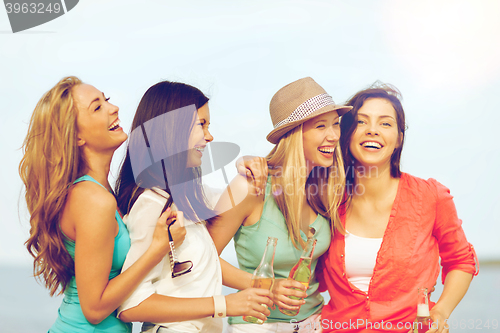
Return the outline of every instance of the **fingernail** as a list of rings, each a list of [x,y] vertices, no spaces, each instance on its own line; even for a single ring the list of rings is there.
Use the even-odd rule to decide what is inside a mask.
[[[167,212],[171,210],[171,208],[169,206],[166,210]]]

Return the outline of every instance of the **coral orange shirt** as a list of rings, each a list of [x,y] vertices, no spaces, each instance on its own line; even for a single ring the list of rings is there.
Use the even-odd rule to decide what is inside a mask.
[[[316,269],[321,291],[328,290],[332,300],[323,308],[321,324],[324,332],[360,332],[365,331],[378,332],[408,332],[416,317],[418,287],[425,287],[431,290],[435,283],[439,274],[439,256],[441,259],[443,283],[448,271],[459,270],[476,275],[476,257],[473,247],[467,241],[451,195],[449,190],[434,179],[425,180],[403,173],[400,180],[397,193],[376,262],[368,292],[363,292],[348,282],[345,272],[345,249],[344,236],[336,231],[328,252],[323,255]],[[343,223],[345,226],[345,215],[341,214]]]

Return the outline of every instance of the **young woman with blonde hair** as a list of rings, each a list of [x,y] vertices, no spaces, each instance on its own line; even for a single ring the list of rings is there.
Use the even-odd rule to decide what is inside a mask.
[[[301,309],[297,316],[291,317],[283,314],[277,309],[273,309],[266,323],[259,325],[246,323],[240,318],[230,318],[230,332],[305,332],[319,330],[319,315],[324,301],[318,290],[318,284],[313,273],[307,293],[301,283],[287,279],[291,269],[299,259],[308,236],[316,237],[317,243],[311,268],[314,273],[317,260],[328,248],[333,230],[338,224],[337,210],[343,195],[344,172],[341,154],[338,148],[338,141],[340,136],[339,117],[351,108],[337,105],[323,88],[310,78],[304,78],[289,84],[278,91],[271,100],[270,111],[274,129],[266,138],[275,145],[267,157],[270,172],[265,193],[255,195],[245,177],[238,175],[223,194],[216,207],[222,213],[208,228],[220,253],[234,235],[235,246],[241,271],[235,277],[241,290],[250,286],[252,273],[259,263],[269,236],[278,237],[274,266],[276,280],[273,289],[273,301],[278,307],[291,310]],[[297,296],[300,300],[292,300],[287,296]],[[234,201],[238,204],[231,210]],[[328,218],[335,222],[330,225]]]
[[[57,319],[49,332],[131,332],[131,325],[117,319],[115,311],[146,275],[168,252],[167,217],[170,222],[176,214],[167,211],[156,223],[153,241],[142,257],[123,274],[119,274],[130,245],[128,232],[123,222],[108,181],[108,175],[113,152],[128,138],[119,125],[118,108],[109,102],[102,92],[74,77],[66,77],[59,82],[42,97],[34,110],[23,146],[24,155],[19,167],[20,175],[26,188],[25,198],[30,215],[30,237],[26,243],[27,249],[34,258],[34,275],[42,280],[52,296],[59,292],[65,294]],[[182,240],[184,231],[177,227],[171,227],[175,240]]]

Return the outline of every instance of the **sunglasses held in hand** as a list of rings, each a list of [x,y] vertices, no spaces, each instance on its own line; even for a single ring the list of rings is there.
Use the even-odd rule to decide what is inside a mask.
[[[193,266],[193,262],[189,260],[187,261],[179,262],[176,253],[173,239],[170,230],[170,226],[177,221],[175,220],[168,226],[169,246],[170,244],[169,258],[171,269],[172,274],[172,278],[180,276],[190,272]]]

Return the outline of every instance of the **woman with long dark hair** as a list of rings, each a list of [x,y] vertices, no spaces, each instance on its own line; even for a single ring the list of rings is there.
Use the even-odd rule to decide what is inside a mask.
[[[425,180],[400,171],[400,161],[406,131],[405,116],[398,90],[389,85],[377,84],[356,94],[347,102],[354,109],[342,117],[340,142],[346,170],[346,198],[339,211],[345,232],[335,232],[328,253],[323,256],[318,273],[323,288],[329,291],[332,300],[322,310],[322,327],[325,332],[343,332],[380,331],[409,332],[417,315],[417,288],[432,289],[442,268],[443,293],[435,305],[431,304],[430,316],[437,332],[447,331],[446,321],[466,292],[473,276],[476,272],[475,253],[472,246],[467,241],[455,208],[449,189],[433,179]]]
[[[214,139],[208,129],[210,122],[208,98],[197,88],[181,83],[164,81],[150,87],[143,96],[135,114],[127,153],[118,178],[116,189],[121,209],[127,213],[126,222],[131,236],[131,248],[124,265],[124,272],[147,249],[152,239],[152,226],[163,211],[170,209],[177,212],[177,221],[174,226],[184,220],[185,238],[182,244],[171,251],[171,255],[158,264],[119,309],[119,317],[126,321],[143,321],[143,332],[219,332],[223,329],[220,317],[250,315],[265,320],[269,312],[262,304],[271,305],[268,290],[250,289],[223,297],[221,293],[222,284],[235,269],[220,258],[204,222],[216,214],[210,209],[202,187],[200,167],[206,144]]]

